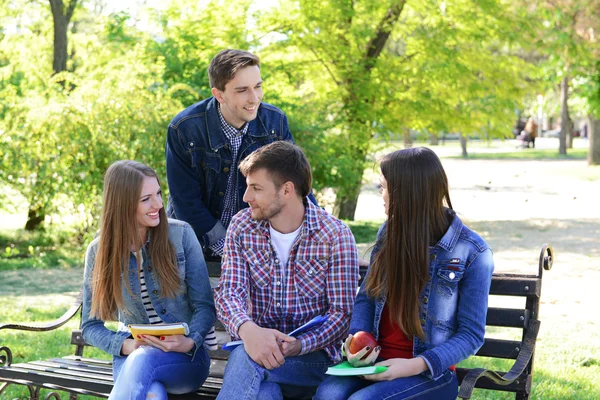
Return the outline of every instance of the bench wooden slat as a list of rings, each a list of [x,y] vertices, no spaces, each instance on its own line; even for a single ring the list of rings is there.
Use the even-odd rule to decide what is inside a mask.
[[[523,329],[527,325],[531,315],[531,311],[524,309],[515,309],[497,308],[489,307],[486,320],[486,325],[489,326],[510,327]]]
[[[486,338],[484,344],[476,354],[477,356],[498,358],[509,359],[516,359],[519,353],[521,346],[521,341],[505,340],[498,339]]]
[[[57,362],[54,360],[50,360],[46,361],[32,361],[27,363],[36,366],[59,370],[66,370],[71,371],[76,374],[80,372],[85,373],[90,373],[100,376],[104,376],[108,378],[106,379],[112,380],[112,370],[104,368],[102,369],[95,368],[94,366],[85,366],[69,364],[70,363]]]
[[[522,296],[535,296],[540,297],[541,289],[541,279],[537,277],[526,277],[508,274],[495,274],[492,279],[490,290],[491,295]]]

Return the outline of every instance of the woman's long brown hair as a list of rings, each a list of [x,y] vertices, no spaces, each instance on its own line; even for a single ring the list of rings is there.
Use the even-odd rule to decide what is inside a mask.
[[[385,156],[380,163],[381,171],[387,182],[387,189],[389,194],[387,230],[380,242],[380,251],[376,254],[367,279],[366,288],[368,295],[375,297],[385,295],[391,318],[409,338],[416,336],[422,339],[425,337],[419,317],[420,306],[419,297],[429,278],[429,246],[439,241],[448,229],[449,224],[445,207],[452,208],[448,188],[447,178],[439,158],[433,151],[427,148],[412,148],[396,151]]]
[[[114,162],[107,170],[104,179],[103,204],[99,241],[92,278],[92,294],[91,315],[102,320],[114,320],[117,316],[117,310],[124,307],[122,284],[126,284],[127,290],[131,293],[127,278],[129,274],[129,260],[132,247],[138,249],[145,243],[147,237],[141,237],[136,214],[140,199],[144,178],[149,177],[158,178],[154,170],[138,162],[126,160]],[[158,279],[163,297],[174,297],[181,289],[181,281],[178,275],[175,251],[168,237],[168,220],[163,206],[159,211],[160,223],[155,227],[149,228],[150,241],[149,250],[154,272]],[[139,249],[136,253],[139,264],[141,258]]]

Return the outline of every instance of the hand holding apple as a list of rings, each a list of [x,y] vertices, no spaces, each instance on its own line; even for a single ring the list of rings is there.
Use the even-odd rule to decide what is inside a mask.
[[[349,363],[356,367],[370,365],[374,363],[378,356],[381,349],[378,345],[374,337],[369,332],[360,331],[353,335],[349,335],[344,344],[344,350]]]

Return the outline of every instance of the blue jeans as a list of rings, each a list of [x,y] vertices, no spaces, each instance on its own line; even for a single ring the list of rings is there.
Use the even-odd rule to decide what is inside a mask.
[[[109,400],[145,400],[149,398],[156,400],[167,400],[167,393],[180,394],[191,392],[197,390],[207,378],[209,372],[210,360],[204,348],[198,349],[194,361],[186,353],[172,352],[166,352],[150,346],[142,346],[127,356],[113,356],[113,374],[115,381],[114,387],[109,396]]]
[[[316,400],[380,400],[389,399],[452,400],[456,399],[458,392],[458,382],[455,373],[447,369],[438,380],[434,380],[421,374],[409,377],[395,379],[390,381],[384,381],[374,382],[365,380],[358,377],[346,377],[332,376],[328,378],[320,385],[314,398]]]
[[[284,397],[296,399],[310,399],[318,386],[326,377],[325,372],[333,363],[323,350],[302,355],[285,358],[285,363],[280,367],[270,370],[260,366],[249,357],[243,346],[238,346],[232,351],[228,360],[224,375],[224,382],[217,399],[230,400],[247,400],[254,399],[267,400],[276,399],[280,400]]]

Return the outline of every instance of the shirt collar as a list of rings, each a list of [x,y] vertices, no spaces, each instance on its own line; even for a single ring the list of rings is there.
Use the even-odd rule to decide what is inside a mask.
[[[220,103],[217,102],[217,111],[219,118],[221,126],[226,137],[230,140],[238,136],[242,136],[246,133],[248,129],[249,123],[247,122],[239,129],[233,126],[226,121],[223,116],[220,109]]]

